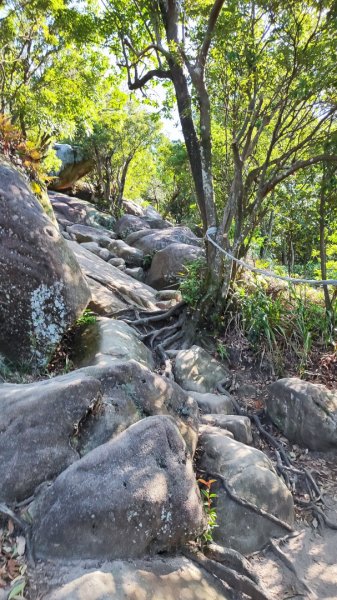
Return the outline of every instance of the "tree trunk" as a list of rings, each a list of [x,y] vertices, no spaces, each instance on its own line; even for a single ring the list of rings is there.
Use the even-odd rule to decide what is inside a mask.
[[[94,149],[96,166],[98,179],[99,194],[104,197],[104,180],[102,166],[101,159],[98,148],[97,147],[95,143],[94,145]]]
[[[118,188],[116,197],[115,202],[115,215],[117,218],[120,216],[122,205],[125,186],[128,169],[134,155],[132,153],[126,160],[122,168],[122,171],[119,183],[118,184]]]
[[[320,248],[321,276],[323,280],[327,280],[326,257],[325,230],[325,178],[323,173],[320,196],[319,217]],[[328,288],[325,284],[323,287],[326,311],[330,319],[332,325],[333,315],[333,310]]]

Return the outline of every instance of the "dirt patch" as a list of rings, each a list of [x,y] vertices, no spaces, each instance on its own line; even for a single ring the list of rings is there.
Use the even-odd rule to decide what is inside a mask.
[[[234,370],[231,392],[243,409],[260,414],[264,426],[282,445],[299,469],[309,469],[316,481],[322,493],[323,502],[319,502],[318,506],[323,509],[329,520],[336,524],[336,530],[326,527],[313,512],[300,506],[300,501],[310,501],[310,496],[301,481],[297,482],[296,489],[293,490],[296,510],[296,529],[299,535],[280,544],[281,549],[295,569],[297,576],[286,566],[285,562],[276,555],[271,546],[249,558],[265,588],[277,600],[299,600],[305,598],[309,600],[337,600],[337,452],[324,453],[314,452],[291,443],[278,431],[263,413],[268,387],[273,378],[258,368],[247,364]],[[268,455],[276,468],[276,462],[273,450],[253,426],[254,446],[260,449]]]
[[[278,600],[298,600],[305,598],[312,600],[337,600],[337,532],[327,528],[317,529],[307,526],[300,525],[298,529],[299,535],[284,543],[281,548],[291,562],[295,569],[298,577],[293,574],[270,548],[251,557],[252,565],[261,579],[265,588]],[[326,512],[330,519],[337,523],[337,501],[330,497],[326,501],[332,508]],[[300,580],[304,581],[310,591],[305,588]]]

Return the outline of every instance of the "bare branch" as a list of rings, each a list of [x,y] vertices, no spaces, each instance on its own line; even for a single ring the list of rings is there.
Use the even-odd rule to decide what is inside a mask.
[[[154,78],[165,79],[172,79],[171,71],[167,70],[158,69],[154,69],[147,72],[144,76],[140,78],[136,78],[134,82],[129,81],[128,87],[131,90],[141,89],[147,82]]]
[[[124,38],[124,44],[134,53],[137,58],[141,58],[145,55],[152,50],[154,50],[159,53],[163,54],[166,58],[170,58],[171,56],[172,55],[161,46],[157,44],[150,44],[142,50],[141,51],[137,51],[132,45],[130,41],[126,38]]]

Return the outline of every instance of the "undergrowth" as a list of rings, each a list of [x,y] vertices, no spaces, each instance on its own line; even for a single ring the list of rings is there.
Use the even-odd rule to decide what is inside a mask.
[[[217,494],[211,491],[211,487],[216,481],[215,479],[205,480],[200,478],[196,481],[200,484],[199,485],[200,492],[203,497],[204,508],[207,518],[207,526],[202,536],[202,543],[205,544],[211,543],[213,540],[213,531],[217,526],[217,513],[216,509],[213,505],[215,498],[217,498]]]
[[[224,316],[227,332],[234,328],[246,338],[254,351],[261,356],[261,361],[265,356],[272,366],[275,374],[281,375],[287,362],[291,361],[297,368],[299,375],[303,375],[310,361],[310,354],[314,348],[324,351],[329,347],[334,346],[334,333],[329,316],[326,313],[322,293],[305,286],[289,287],[278,287],[257,277],[254,282],[247,284],[241,282],[235,285]]]
[[[187,263],[184,266],[185,272],[180,274],[180,284],[179,288],[183,299],[187,304],[193,308],[196,308],[198,304],[201,300],[205,292],[206,270],[207,269],[205,260],[201,258]]]

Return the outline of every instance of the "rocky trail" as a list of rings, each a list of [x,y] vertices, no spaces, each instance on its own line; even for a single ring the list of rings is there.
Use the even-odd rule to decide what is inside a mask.
[[[236,600],[337,599],[337,394],[326,388],[291,378],[280,380],[267,388],[261,382],[261,376],[217,360],[201,344],[191,343],[186,307],[175,287],[186,262],[204,256],[202,242],[186,227],[174,227],[150,207],[143,209],[130,202],[124,202],[125,215],[116,222],[87,202],[56,193],[49,194],[59,227],[43,215],[23,180],[11,169],[2,165],[0,204],[0,265],[9,276],[2,278],[3,318],[6,326],[0,351],[13,359],[19,354],[41,364],[47,345],[60,343],[60,334],[87,304],[97,318],[84,321],[70,342],[71,370],[48,378],[0,383],[0,599],[25,598],[29,600]],[[197,546],[194,541],[203,538],[212,505],[217,509],[212,544]],[[27,251],[26,239],[34,240],[33,250]],[[206,490],[216,494],[213,505]],[[57,302],[48,293],[53,285]],[[56,313],[63,318],[54,327]],[[11,293],[7,302],[6,281]],[[48,271],[49,256],[54,262]],[[1,206],[6,197],[6,212]]]

